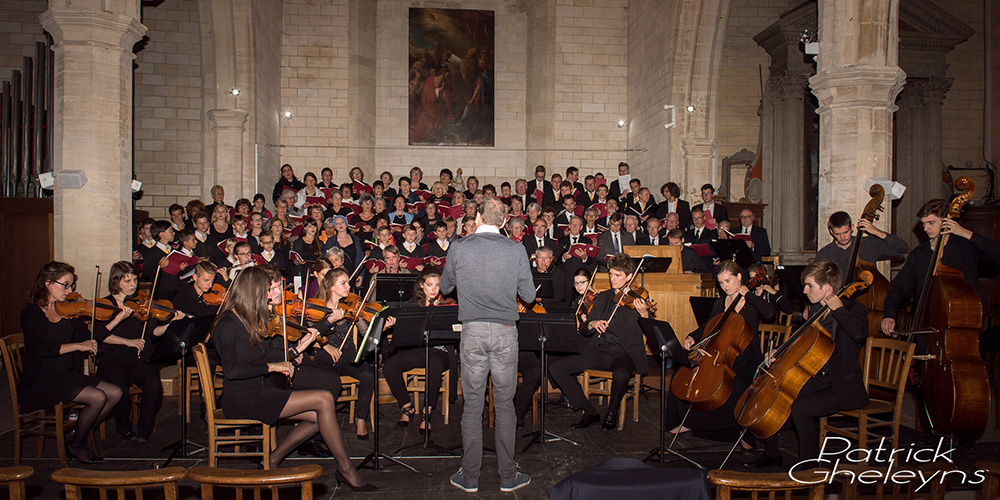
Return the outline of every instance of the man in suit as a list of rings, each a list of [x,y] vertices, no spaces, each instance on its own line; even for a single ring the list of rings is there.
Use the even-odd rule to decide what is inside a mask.
[[[591,244],[592,240],[584,236],[583,231],[584,221],[582,217],[577,216],[573,216],[570,222],[568,233],[559,239],[559,247],[561,255],[560,260],[565,263],[572,262],[577,268],[580,262],[585,263],[589,261],[588,257],[585,253],[581,254],[569,251],[573,245],[580,244]]]
[[[664,219],[664,226],[663,230],[665,233],[671,231],[675,229],[680,229],[683,237],[684,230],[679,221],[679,214],[675,212],[667,213]]]
[[[523,209],[526,211],[529,204],[534,201],[529,192],[527,192],[528,186],[526,179],[516,179],[514,186],[514,191],[513,197],[520,199]]]
[[[555,199],[552,185],[549,181],[545,179],[546,175],[546,170],[544,165],[538,165],[535,169],[535,179],[530,182],[527,186],[527,195],[542,207],[548,207]],[[541,191],[541,199],[539,203],[538,191]]]
[[[584,189],[584,185],[579,182],[579,172],[578,168],[574,166],[569,166],[571,167],[567,167],[566,172],[565,180],[571,183],[573,187],[572,193],[574,197],[578,197],[583,193]]]
[[[666,182],[661,188],[661,193],[664,197],[664,201],[658,205],[655,216],[660,219],[666,219],[669,213],[673,213],[677,214],[679,227],[683,230],[687,229],[691,223],[691,212],[689,202],[679,199],[680,193],[679,186],[673,182]],[[674,228],[667,228],[669,230]]]
[[[710,272],[709,268],[705,266],[705,261],[700,257],[696,251],[683,245],[684,242],[683,233],[680,229],[673,229],[668,232],[666,236],[669,245],[681,247],[681,261],[683,273],[706,273]]]
[[[751,240],[747,243],[756,261],[760,262],[762,257],[770,256],[770,248],[768,235],[766,229],[762,227],[753,225],[755,218],[753,211],[745,207],[740,213],[739,217],[741,226],[738,234],[749,235]]]
[[[586,208],[597,202],[598,201],[596,180],[594,176],[589,175],[584,178],[584,189],[576,195],[578,204],[582,205]]]
[[[609,180],[608,184],[609,192],[608,199],[617,199],[620,203],[625,196],[630,192],[628,185],[622,186],[617,178],[613,180]],[[620,162],[618,166],[618,176],[630,175],[629,165],[625,162]]]
[[[636,241],[636,245],[666,245],[667,243],[660,229],[660,220],[654,217],[647,220],[647,232],[639,236]]]
[[[705,244],[709,243],[713,240],[718,238],[718,232],[714,229],[709,229],[705,226],[706,216],[701,206],[696,206],[692,211],[692,217],[693,227],[685,232],[684,238],[685,243],[694,244]]]
[[[634,245],[635,241],[630,235],[622,230],[623,222],[621,214],[616,213],[609,215],[609,230],[601,234],[598,239],[598,245],[600,249],[599,257],[599,264],[602,270],[607,268],[605,262],[608,257],[622,252],[623,247],[629,245]]]
[[[649,189],[645,187],[641,187],[638,192],[638,199],[633,203],[629,207],[626,211],[626,215],[634,215],[638,218],[639,222],[643,224],[657,212],[657,203],[653,203]]]
[[[556,225],[555,218],[555,211],[550,207],[545,207],[542,212],[541,217],[547,223],[547,234],[551,239],[557,240],[563,236],[563,230]]]
[[[533,255],[535,255],[538,248],[545,247],[555,250],[559,248],[559,242],[547,235],[547,224],[544,219],[540,218],[534,222],[532,235],[526,235],[522,240],[523,245],[529,258]]]
[[[720,221],[725,220],[729,220],[729,216],[725,207],[715,202],[714,197],[715,190],[713,184],[707,183],[701,187],[701,195],[703,202],[702,207],[705,217],[706,223],[711,223],[716,224]]]
[[[562,206],[555,220],[556,225],[569,225],[572,218],[576,215],[575,211],[577,203],[573,196],[566,196],[564,195],[562,199]]]
[[[618,252],[608,262],[611,289],[597,294],[586,324],[579,354],[562,357],[552,362],[548,372],[576,410],[584,410],[581,419],[573,428],[584,428],[601,420],[597,410],[585,396],[575,376],[587,369],[609,370],[613,373],[611,393],[608,405],[609,410],[602,423],[602,429],[609,430],[616,428],[620,402],[626,391],[633,373],[646,373],[647,369],[644,338],[638,322],[639,317],[648,318],[647,302],[636,298],[635,309],[620,308],[611,316],[616,307],[613,298],[616,291],[627,285],[635,271],[635,264],[629,256]]]
[[[631,214],[626,214],[623,218],[623,227],[626,234],[630,235],[633,241],[637,241],[643,232],[640,226],[639,218]]]

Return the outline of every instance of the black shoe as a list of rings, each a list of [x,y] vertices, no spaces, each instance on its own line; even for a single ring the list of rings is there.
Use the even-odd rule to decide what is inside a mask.
[[[408,427],[414,416],[416,411],[413,405],[408,406],[410,407],[405,406],[401,408],[402,415],[405,415],[408,419],[405,421],[401,420],[396,423],[397,427]]]
[[[776,457],[768,455],[766,452],[760,454],[752,461],[742,463],[745,468],[760,469],[771,467],[780,467],[783,463],[783,459],[780,455]]]
[[[127,441],[132,439],[136,437],[136,433],[132,430],[128,430],[124,432],[118,432],[118,435],[121,440]]]
[[[338,470],[335,475],[338,485],[342,483],[347,485],[352,491],[357,492],[370,492],[378,490],[376,486],[370,483],[365,483],[364,485],[356,487],[350,484],[340,471]]]
[[[66,444],[65,449],[68,458],[71,458],[76,460],[82,464],[87,465],[97,464],[105,462],[104,458],[94,455],[85,459],[73,452],[73,448],[69,445],[71,444]]]
[[[601,428],[604,430],[612,430],[617,429],[618,420],[618,416],[616,412],[609,412],[606,416],[602,422]]]
[[[525,419],[523,418],[517,418],[516,421],[516,428],[519,429],[524,427],[525,425]]]
[[[594,414],[584,413],[579,422],[572,425],[572,428],[581,429],[589,427],[591,424],[599,422],[601,419],[598,414]]]
[[[370,439],[369,436],[369,434],[356,434],[356,436],[358,440],[367,441]]]

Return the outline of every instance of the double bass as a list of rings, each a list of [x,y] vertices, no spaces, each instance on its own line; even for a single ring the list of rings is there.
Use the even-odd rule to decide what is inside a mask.
[[[909,331],[928,330],[926,340],[927,358],[920,371],[923,404],[933,433],[939,435],[955,435],[973,438],[979,437],[985,429],[990,411],[990,389],[985,366],[981,358],[978,340],[982,325],[982,305],[977,291],[966,281],[962,271],[941,263],[941,248],[946,246],[949,235],[943,232],[939,236]],[[948,217],[957,220],[965,203],[974,195],[976,187],[974,181],[968,177],[963,176],[956,180],[955,187],[962,191],[949,205]],[[907,335],[912,339],[913,332]]]
[[[703,339],[693,346],[689,355],[697,364],[695,368],[682,367],[675,373],[671,382],[671,390],[676,397],[690,402],[695,410],[710,411],[720,407],[727,401],[732,391],[732,384],[735,374],[733,367],[735,360],[749,345],[755,333],[736,310],[739,303],[746,300],[741,294],[730,305],[726,310],[710,319],[703,330],[707,333]],[[767,278],[765,269],[761,268],[748,282],[747,287],[751,290],[764,282]]]
[[[870,337],[883,337],[880,328],[881,320],[884,316],[884,302],[890,286],[889,281],[879,272],[875,263],[860,259],[860,249],[864,232],[858,229],[854,240],[852,254],[850,261],[850,268],[844,273],[845,283],[852,280],[865,281],[860,277],[865,271],[870,272],[873,278],[869,287],[854,299],[868,310],[868,332]],[[869,190],[871,198],[864,209],[860,218],[872,223],[880,218],[878,212],[883,211],[882,205],[885,195],[883,187],[878,184],[873,184]]]
[[[803,386],[823,368],[833,354],[835,343],[831,333],[815,322],[827,313],[829,306],[825,306],[818,311],[810,315],[809,319],[796,331],[790,339],[781,345],[773,355],[776,360],[767,368],[761,368],[751,385],[743,394],[737,404],[734,417],[741,426],[748,429],[758,438],[765,439],[777,432],[787,420],[791,412],[791,407]],[[849,298],[871,286],[873,275],[868,271],[861,271],[859,281],[846,286],[837,294],[841,297]]]

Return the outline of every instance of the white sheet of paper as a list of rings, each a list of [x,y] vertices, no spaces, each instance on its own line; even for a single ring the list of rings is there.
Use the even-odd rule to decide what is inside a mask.
[[[630,174],[625,174],[627,175],[622,175],[618,176],[618,180],[620,192],[625,192],[629,191],[629,185],[631,178]]]

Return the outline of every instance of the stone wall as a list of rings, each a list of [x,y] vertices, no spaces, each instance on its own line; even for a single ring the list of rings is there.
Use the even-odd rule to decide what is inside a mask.
[[[35,57],[35,42],[46,42],[44,31],[38,21],[38,15],[46,10],[48,3],[44,0],[5,0],[0,3],[0,80],[9,80],[13,69],[21,70],[23,66],[23,56]]]
[[[149,41],[136,56],[134,78],[134,174],[143,184],[144,196],[136,202],[136,208],[149,210],[152,217],[166,217],[168,205],[175,203],[184,204],[191,199],[201,197],[203,191],[202,168],[204,157],[202,146],[203,109],[202,88],[201,39],[197,0],[167,0],[157,7],[143,9],[142,23],[148,28]]]
[[[255,122],[256,168],[257,192],[264,194],[266,202],[270,205],[270,194],[279,174],[280,156],[281,77],[282,15],[282,3],[269,0],[253,0],[254,60],[254,84],[255,114],[251,118]],[[237,200],[228,195],[227,202],[232,205]]]

